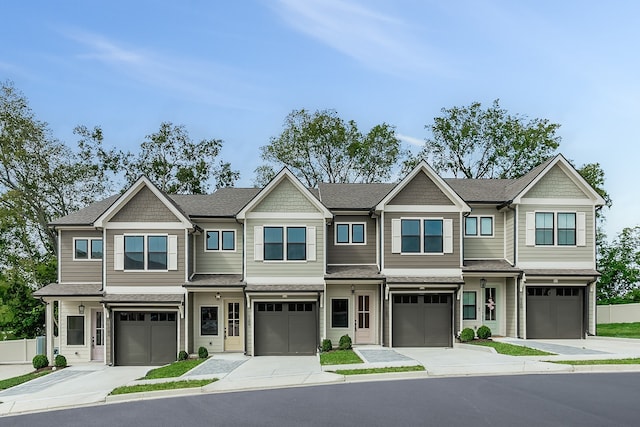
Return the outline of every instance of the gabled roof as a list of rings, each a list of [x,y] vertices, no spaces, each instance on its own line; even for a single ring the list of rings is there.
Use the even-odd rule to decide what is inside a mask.
[[[49,223],[50,226],[65,226],[88,225],[93,224],[97,218],[101,215],[118,199],[119,195],[114,195],[105,199],[98,201],[70,214],[60,218],[58,218]]]
[[[396,185],[392,183],[320,183],[317,188],[321,202],[330,209],[359,210],[369,210],[375,207]]]
[[[190,217],[233,217],[250,201],[260,192],[260,188],[222,188],[210,195],[169,195]]]
[[[239,219],[244,219],[246,215],[271,193],[279,184],[285,180],[289,180],[309,201],[313,205],[322,213],[325,218],[332,218],[333,214],[325,207],[315,194],[303,185],[298,178],[285,167],[261,190],[241,209],[236,216]]]

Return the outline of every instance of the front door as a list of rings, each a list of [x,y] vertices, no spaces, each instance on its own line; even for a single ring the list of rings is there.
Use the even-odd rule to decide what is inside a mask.
[[[355,344],[371,344],[375,343],[374,335],[375,325],[375,318],[372,304],[373,302],[373,292],[359,292],[355,294],[356,301],[355,332]]]
[[[104,314],[102,309],[95,309],[91,311],[92,333],[91,343],[92,347],[91,352],[91,359],[98,361],[104,361]]]
[[[241,301],[237,301],[227,300],[225,307],[225,336],[224,347],[225,351],[243,351],[243,326],[241,322],[241,312],[240,312],[242,305]]]
[[[499,325],[498,300],[499,296],[496,287],[486,287],[484,290],[484,322],[483,324],[487,326],[491,329],[492,333],[497,335],[499,330]]]

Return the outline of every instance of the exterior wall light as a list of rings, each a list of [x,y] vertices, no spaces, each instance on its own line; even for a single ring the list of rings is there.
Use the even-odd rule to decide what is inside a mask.
[[[85,310],[85,307],[82,302],[81,303],[78,307],[78,310],[79,314],[84,314]]]
[[[483,290],[486,286],[486,282],[487,282],[485,278],[484,277],[480,279],[480,286]]]

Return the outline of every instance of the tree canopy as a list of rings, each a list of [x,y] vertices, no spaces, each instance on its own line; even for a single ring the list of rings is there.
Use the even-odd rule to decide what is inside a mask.
[[[612,242],[601,241],[598,250],[598,268],[602,275],[597,286],[597,296],[599,302],[619,302],[630,296],[637,297],[640,287],[640,225],[629,228],[624,228]]]
[[[339,183],[360,182],[368,183],[389,180],[393,170],[408,154],[402,147],[394,126],[384,123],[373,126],[366,134],[361,132],[353,120],[346,121],[339,116],[335,110],[319,110],[312,113],[304,109],[292,111],[285,119],[282,133],[276,137],[272,137],[269,143],[261,148],[261,158],[268,163],[256,168],[256,185],[264,185],[274,176],[276,168],[287,167],[309,187],[316,187],[319,182]]]

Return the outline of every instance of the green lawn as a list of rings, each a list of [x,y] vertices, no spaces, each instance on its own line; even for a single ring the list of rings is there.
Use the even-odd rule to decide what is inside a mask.
[[[548,355],[552,355],[555,353],[550,353],[543,351],[527,347],[505,343],[492,341],[471,341],[466,344],[470,344],[491,347],[495,349],[498,353],[507,355],[516,356],[529,356]]]
[[[188,359],[190,360],[177,361],[169,365],[154,369],[148,372],[143,379],[152,379],[167,378],[178,377],[182,375],[205,361],[207,359]]]
[[[640,364],[640,358],[627,358],[625,359],[615,359],[593,360],[580,360],[558,361],[553,361],[553,363],[563,364],[578,365],[608,365],[631,364]]]
[[[640,338],[640,322],[633,323],[622,323],[602,324],[598,324],[596,330],[598,336],[614,337],[627,338]]]
[[[164,390],[170,390],[177,389],[201,387],[216,381],[218,379],[208,379],[204,380],[187,380],[179,381],[148,384],[143,384],[119,387],[113,390],[109,395],[115,395],[146,392]]]
[[[329,352],[324,352],[320,354],[320,361],[321,365],[330,365],[347,364],[364,363],[353,350],[334,350]]]
[[[44,370],[46,371],[34,372],[16,377],[0,380],[0,390],[2,390],[19,385],[34,379],[48,374],[52,372],[51,370]]]
[[[338,374],[345,375],[373,374],[383,373],[404,372],[425,371],[425,366],[417,365],[415,366],[392,367],[376,368],[355,369],[339,370],[334,371]]]

